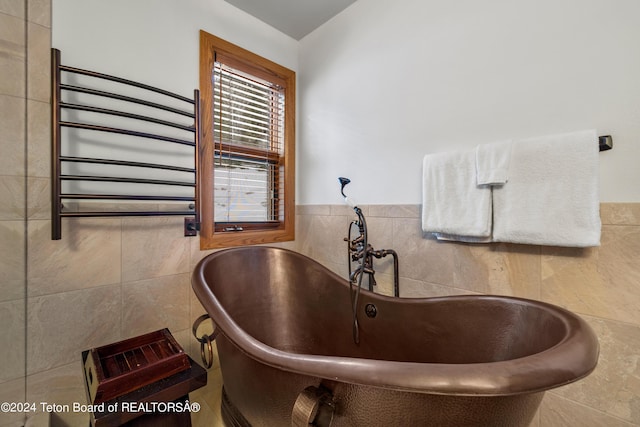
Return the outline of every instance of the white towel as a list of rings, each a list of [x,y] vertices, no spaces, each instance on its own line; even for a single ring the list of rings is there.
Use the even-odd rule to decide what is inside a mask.
[[[503,184],[508,181],[509,166],[511,151],[511,141],[504,141],[485,144],[481,144],[476,147],[476,163],[477,185],[494,185]]]
[[[454,236],[465,236],[473,238],[486,238],[491,236],[491,187],[477,187],[476,181],[475,150],[433,154],[424,157],[423,164],[423,196],[422,223],[423,231],[427,233],[438,233],[449,238],[459,240]]]
[[[494,213],[493,236],[494,241],[560,246],[582,247],[599,246],[600,239],[598,152],[598,137],[596,131],[590,130],[515,141],[512,145],[508,184],[493,189],[493,205]]]

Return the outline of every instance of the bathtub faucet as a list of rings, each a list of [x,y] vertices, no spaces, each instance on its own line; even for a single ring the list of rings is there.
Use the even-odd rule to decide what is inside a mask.
[[[377,284],[375,277],[375,271],[373,265],[373,258],[379,259],[391,255],[394,260],[394,296],[399,297],[398,255],[394,250],[390,249],[375,250],[368,242],[368,234],[366,222],[363,212],[354,202],[345,195],[344,190],[345,186],[351,182],[349,178],[341,177],[338,179],[341,184],[341,193],[344,198],[345,202],[351,206],[356,214],[358,219],[351,222],[348,231],[348,237],[343,239],[348,245],[348,256],[349,278],[354,284],[360,282],[360,277],[366,274],[369,280],[369,290],[372,291]],[[355,225],[358,230],[358,235],[352,239],[352,229]],[[359,262],[358,266],[352,270],[351,266],[353,262]]]
[[[341,185],[341,193],[346,203],[352,207],[357,216],[357,220],[352,221],[349,226],[348,235],[344,240],[347,242],[348,248],[347,252],[348,256],[349,280],[351,292],[351,298],[353,318],[353,338],[355,343],[359,345],[359,327],[357,314],[358,308],[358,301],[363,278],[365,274],[368,275],[369,291],[373,291],[373,287],[377,284],[375,278],[375,271],[373,267],[373,258],[382,258],[392,254],[394,262],[394,296],[399,297],[398,268],[398,257],[396,252],[390,249],[376,250],[368,243],[368,234],[366,222],[363,212],[356,204],[345,195],[344,187],[351,182],[348,178],[340,177],[339,181]],[[358,235],[352,239],[352,230],[356,226],[358,230]],[[352,270],[352,263],[359,263],[357,267]]]

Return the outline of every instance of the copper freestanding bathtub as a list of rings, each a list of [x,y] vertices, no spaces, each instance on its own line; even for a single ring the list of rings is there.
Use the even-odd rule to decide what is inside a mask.
[[[287,426],[292,425],[353,426],[529,426],[546,390],[573,382],[588,375],[597,365],[598,341],[592,330],[581,318],[561,308],[541,302],[501,296],[459,296],[417,299],[393,298],[362,291],[358,304],[359,346],[352,339],[352,315],[348,282],[311,259],[289,250],[264,247],[243,247],[215,252],[202,260],[193,272],[192,284],[196,294],[219,330],[217,345],[223,381],[222,415],[227,426]]]

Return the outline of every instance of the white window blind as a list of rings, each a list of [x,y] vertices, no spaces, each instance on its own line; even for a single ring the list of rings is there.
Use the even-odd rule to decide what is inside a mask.
[[[229,223],[276,222],[281,220],[281,211],[280,194],[284,185],[280,181],[284,151],[284,89],[278,85],[227,65],[220,62],[215,62],[213,76],[214,102],[214,141],[215,145],[214,172],[214,219],[216,223]]]

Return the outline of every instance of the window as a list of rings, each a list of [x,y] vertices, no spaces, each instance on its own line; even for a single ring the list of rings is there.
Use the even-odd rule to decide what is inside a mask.
[[[205,32],[200,31],[201,146],[199,156],[199,182],[201,218],[201,248],[205,249],[293,240],[295,219],[294,185],[295,167],[295,72]]]

